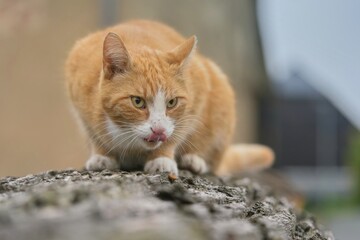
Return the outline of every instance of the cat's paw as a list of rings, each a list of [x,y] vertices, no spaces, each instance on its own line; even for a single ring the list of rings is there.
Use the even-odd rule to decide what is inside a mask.
[[[176,162],[172,159],[165,157],[160,157],[153,160],[147,162],[144,167],[144,171],[148,173],[164,172],[168,172],[178,175],[178,168]]]
[[[119,169],[119,165],[116,160],[112,159],[109,157],[101,155],[95,154],[94,154],[87,160],[85,168],[88,170],[98,171],[106,169],[111,170],[117,170]]]
[[[209,170],[207,164],[204,159],[195,154],[186,154],[182,156],[180,162],[180,167],[192,171],[193,173],[200,174],[206,173]]]

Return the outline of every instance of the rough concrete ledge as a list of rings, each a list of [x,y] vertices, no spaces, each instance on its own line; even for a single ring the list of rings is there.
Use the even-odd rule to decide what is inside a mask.
[[[223,239],[260,240],[307,239],[316,240],[335,239],[330,232],[322,230],[313,217],[306,213],[295,209],[286,198],[274,193],[272,189],[251,178],[236,177],[223,179],[212,176],[195,176],[185,171],[180,172],[180,177],[175,180],[165,174],[149,175],[138,172],[113,172],[107,171],[95,172],[67,170],[65,171],[50,171],[45,173],[17,178],[11,177],[0,179],[0,240],[7,240],[55,240],[74,239],[78,240],[107,239],[158,239]]]

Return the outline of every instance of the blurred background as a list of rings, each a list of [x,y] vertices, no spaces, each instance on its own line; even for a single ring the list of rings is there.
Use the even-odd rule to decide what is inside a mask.
[[[321,216],[339,239],[353,239],[360,226],[360,75],[360,2],[356,0],[308,0],[298,1],[276,0],[196,0],[76,0],[51,1],[47,0],[0,0],[0,177],[10,175],[19,176],[51,169],[82,168],[88,155],[87,144],[69,111],[69,103],[65,92],[63,66],[67,55],[76,40],[96,30],[128,19],[141,18],[159,20],[172,26],[186,36],[197,35],[199,40],[199,50],[219,64],[228,75],[237,93],[238,122],[236,136],[237,142],[261,142],[275,148],[277,159],[274,169],[286,177],[307,199],[306,207]]]

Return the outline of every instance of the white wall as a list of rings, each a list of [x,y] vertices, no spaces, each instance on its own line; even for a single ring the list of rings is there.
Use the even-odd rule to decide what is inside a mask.
[[[263,39],[267,69],[272,79],[278,81],[289,79],[289,74],[292,68],[303,71],[307,81],[337,106],[359,130],[360,128],[360,0],[303,0],[299,1],[277,0],[259,0],[258,9],[260,26]]]

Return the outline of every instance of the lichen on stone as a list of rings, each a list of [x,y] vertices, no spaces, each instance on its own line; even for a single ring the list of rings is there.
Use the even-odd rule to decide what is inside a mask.
[[[37,240],[84,239],[88,240],[97,239],[207,239],[278,240],[287,239],[330,240],[334,238],[329,231],[324,231],[310,215],[294,209],[286,197],[275,194],[270,187],[250,178],[236,177],[224,179],[210,175],[197,176],[182,170],[178,178],[171,178],[166,174],[148,175],[141,172],[113,172],[109,171],[95,172],[71,170],[49,172],[17,178],[7,177],[0,179],[0,240],[31,239]]]

